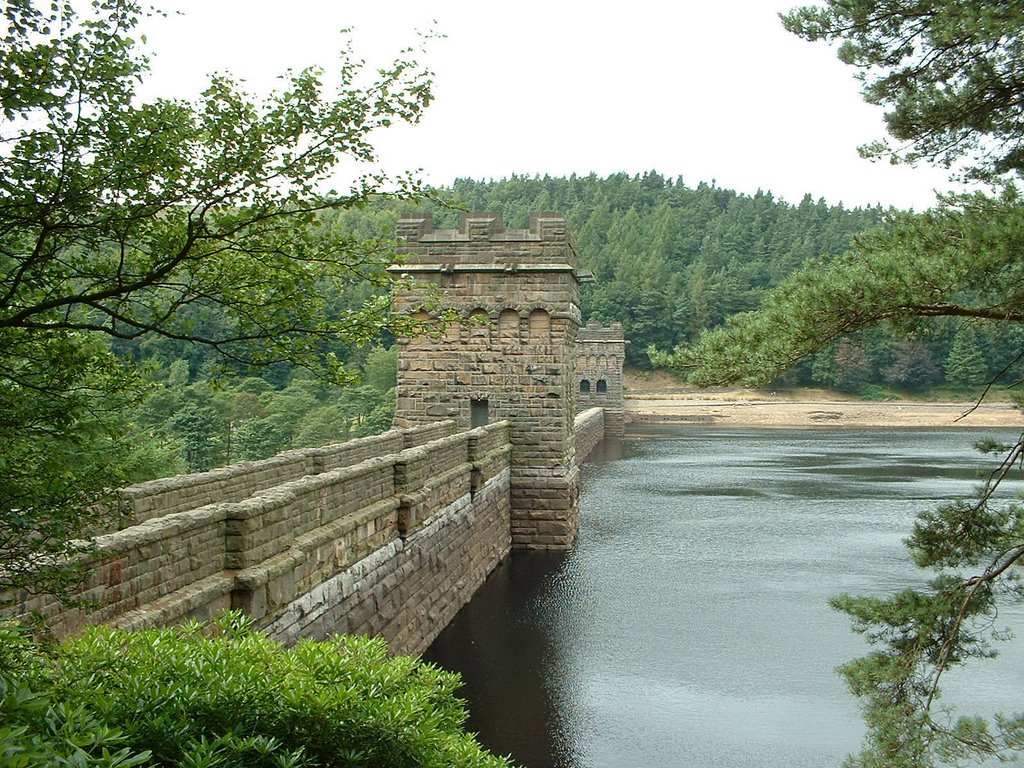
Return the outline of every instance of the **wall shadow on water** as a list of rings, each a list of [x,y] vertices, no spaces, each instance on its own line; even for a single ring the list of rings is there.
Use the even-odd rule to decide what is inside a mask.
[[[558,718],[546,681],[551,678],[551,640],[545,626],[538,623],[532,609],[539,596],[560,571],[567,556],[567,552],[528,551],[515,553],[500,564],[470,602],[439,636],[424,655],[424,659],[445,668],[461,671],[464,685],[458,694],[471,703],[467,730],[478,734],[482,744],[494,754],[512,755],[516,764],[533,768],[544,768],[562,764],[558,745],[551,743],[550,724]],[[506,716],[511,707],[518,715],[513,722]]]
[[[574,723],[569,722],[563,697],[570,684],[563,645],[572,637],[572,615],[581,596],[573,591],[578,579],[575,549],[568,551],[518,551],[501,563],[471,600],[432,644],[423,658],[442,667],[461,672],[464,685],[458,694],[469,702],[470,716],[466,726],[492,754],[511,755],[515,764],[524,768],[566,768],[577,764]],[[586,459],[592,465],[619,460],[623,455],[623,440],[612,438],[601,441]]]
[[[594,464],[623,459],[625,442],[617,437],[609,437],[600,441],[594,448],[586,458],[585,464]],[[586,473],[585,467],[583,472]]]

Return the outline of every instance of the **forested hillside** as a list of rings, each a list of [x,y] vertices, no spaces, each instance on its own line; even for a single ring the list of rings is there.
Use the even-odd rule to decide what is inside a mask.
[[[703,330],[721,325],[728,316],[758,307],[763,294],[809,260],[826,260],[847,250],[857,232],[885,225],[886,211],[878,207],[849,209],[806,197],[794,206],[763,191],[751,196],[703,183],[694,188],[651,172],[641,176],[519,177],[497,181],[457,180],[451,188],[435,190],[417,206],[433,211],[438,227],[455,227],[461,209],[502,212],[507,227],[527,227],[531,212],[546,210],[565,212],[576,238],[583,268],[593,272],[597,281],[583,286],[583,319],[622,323],[629,340],[628,363],[650,368],[649,345],[665,350],[696,339]],[[159,338],[117,345],[119,353],[145,365],[155,390],[137,412],[135,426],[155,445],[163,445],[176,459],[164,465],[195,471],[241,459],[257,459],[300,445],[321,444],[387,428],[393,409],[394,339],[383,333],[366,348],[338,346],[331,351],[363,380],[343,388],[324,386],[286,363],[258,369],[227,365],[209,348]],[[899,332],[879,328],[841,342],[800,363],[781,383],[826,386],[857,393],[879,386],[911,391],[939,384],[955,387],[975,384],[1013,361],[1023,343],[977,325],[964,325],[947,320]],[[322,230],[330,236],[375,241],[392,236],[397,217],[414,209],[414,204],[389,202],[322,214]],[[330,301],[339,315],[381,295],[383,288],[357,280]],[[214,313],[200,319],[207,324],[218,322]]]
[[[846,250],[853,233],[882,223],[883,211],[879,208],[848,210],[806,197],[796,206],[775,199],[769,191],[750,196],[703,183],[691,189],[681,179],[671,180],[651,171],[641,176],[614,175],[609,177],[531,178],[519,177],[497,182],[457,181],[449,192],[455,201],[469,210],[501,210],[509,226],[526,226],[530,211],[549,210],[565,212],[577,241],[583,266],[593,272],[597,281],[584,289],[584,318],[622,322],[630,342],[629,361],[635,365],[649,366],[646,350],[651,343],[663,348],[694,339],[703,329],[720,324],[727,315],[757,307],[763,292],[809,259]]]
[[[509,226],[525,226],[531,210],[565,211],[578,243],[583,264],[598,280],[583,289],[584,320],[621,321],[631,342],[627,361],[642,368],[650,366],[647,350],[651,344],[663,350],[695,340],[703,330],[721,325],[728,316],[758,307],[764,294],[809,260],[827,261],[848,250],[857,233],[886,225],[887,212],[880,207],[848,209],[806,196],[797,204],[775,199],[769,191],[747,196],[703,182],[694,188],[652,172],[637,176],[541,178],[518,177],[496,182],[460,180],[443,193],[468,210],[501,210]],[[1024,334],[1019,330],[947,318],[894,328],[881,327],[843,339],[797,364],[779,384],[824,386],[850,392],[913,391],[939,386],[956,389],[978,385],[1003,371],[1007,376],[1024,347]],[[452,223],[455,213],[441,212],[438,219]]]

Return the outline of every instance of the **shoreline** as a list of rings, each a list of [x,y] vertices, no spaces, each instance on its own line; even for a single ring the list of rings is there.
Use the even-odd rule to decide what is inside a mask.
[[[758,396],[762,394],[748,391],[704,392],[697,391],[690,393],[656,393],[627,395],[624,402],[626,423],[718,427],[812,427],[857,428],[861,427],[1024,428],[1024,414],[1009,403],[985,403],[979,406],[971,402],[865,401],[822,398],[792,399]]]

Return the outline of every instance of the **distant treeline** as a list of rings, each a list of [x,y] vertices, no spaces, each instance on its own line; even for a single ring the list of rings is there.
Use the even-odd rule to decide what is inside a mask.
[[[724,322],[731,314],[757,308],[765,292],[809,260],[825,260],[848,249],[857,232],[884,225],[887,211],[880,207],[848,209],[806,196],[797,204],[775,199],[769,191],[746,195],[701,182],[695,188],[651,172],[638,176],[515,177],[497,181],[458,180],[449,188],[435,189],[424,203],[378,203],[325,215],[322,225],[368,241],[392,238],[398,216],[419,209],[432,210],[438,227],[455,227],[460,210],[501,212],[507,227],[527,227],[532,212],[547,210],[565,212],[579,247],[582,268],[593,272],[597,281],[583,286],[583,320],[622,322],[629,344],[627,362],[649,368],[648,346],[670,349]],[[262,458],[291,447],[334,441],[387,428],[392,414],[395,351],[392,338],[381,336],[374,351],[340,346],[330,351],[365,378],[361,386],[328,387],[283,364],[260,370],[233,369],[209,349],[164,339],[118,344],[118,351],[142,364],[153,382],[154,392],[138,411],[136,425],[153,446],[163,446],[163,469],[201,470],[233,460]],[[820,385],[856,392],[879,387],[909,391],[936,386],[972,386],[1010,365],[1024,347],[1024,333],[945,321],[908,330],[878,330],[845,340],[801,363],[779,384]],[[346,295],[333,298],[339,313],[371,298],[381,290],[369,284],[353,283]],[[212,312],[195,322],[218,323]]]
[[[565,212],[579,246],[582,266],[596,274],[596,282],[583,287],[583,320],[622,321],[628,339],[628,363],[649,368],[647,349],[652,344],[664,350],[696,339],[702,331],[722,324],[729,315],[757,308],[765,292],[809,261],[826,260],[849,249],[858,232],[886,225],[887,210],[880,206],[850,209],[806,196],[796,204],[776,199],[769,191],[749,196],[701,182],[695,188],[652,171],[638,176],[515,177],[499,181],[460,180],[438,194],[469,210],[501,211],[508,226],[526,226],[531,211],[552,210]],[[780,384],[825,386],[852,392],[883,388],[910,391],[939,387],[962,388],[976,385],[1005,370],[1012,377],[1015,361],[1024,349],[1024,332],[946,319],[909,328],[883,329],[845,339],[797,365]],[[442,210],[436,215],[442,224],[451,225],[457,214]]]
[[[695,189],[651,171],[641,176],[515,178],[494,182],[458,181],[444,193],[469,209],[502,211],[509,226],[525,226],[531,211],[550,210],[565,212],[578,244],[583,267],[592,271],[598,280],[585,288],[583,309],[586,319],[621,321],[631,342],[629,359],[634,365],[649,365],[645,351],[650,343],[664,348],[696,338],[703,329],[719,325],[728,315],[758,306],[763,292],[808,260],[847,249],[852,234],[881,223],[885,212],[880,208],[848,210],[806,197],[796,206],[775,199],[768,191],[749,196],[701,182]]]
[[[584,288],[583,309],[585,319],[622,322],[630,342],[629,360],[633,365],[650,366],[645,350],[651,343],[664,348],[695,339],[703,329],[717,326],[730,314],[758,307],[762,293],[808,260],[846,251],[855,233],[883,224],[886,211],[880,207],[848,209],[806,196],[797,206],[774,198],[770,192],[745,195],[702,182],[695,189],[651,171],[642,175],[543,177],[516,176],[498,181],[456,180],[451,187],[433,190],[433,197],[447,206],[428,200],[420,208],[433,211],[437,227],[455,227],[461,210],[500,212],[507,227],[527,227],[531,213],[548,210],[565,213],[580,250],[581,265],[598,279]],[[337,224],[368,238],[392,234],[396,217],[415,208],[406,202],[400,206],[383,205],[338,213]]]

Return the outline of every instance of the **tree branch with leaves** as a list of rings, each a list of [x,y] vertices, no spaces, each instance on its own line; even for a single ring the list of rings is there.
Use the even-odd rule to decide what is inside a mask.
[[[887,108],[885,119],[889,135],[900,143],[895,147],[883,139],[861,148],[866,156],[910,161],[926,160],[949,168],[962,159],[969,160],[968,177],[990,180],[1009,174],[1019,176],[1024,166],[1024,51],[1019,31],[1024,27],[1024,4],[1018,0],[995,2],[958,2],[954,0],[848,0],[827,3],[822,7],[801,7],[782,17],[787,29],[807,40],[839,43],[838,58],[855,68],[866,102]]]
[[[397,122],[415,123],[431,100],[432,75],[407,49],[389,66],[369,74],[343,34],[336,71],[329,74],[314,68],[286,72],[279,91],[254,96],[227,75],[216,75],[196,100],[140,100],[136,90],[149,65],[134,36],[143,11],[134,0],[59,1],[12,0],[4,5],[3,43],[0,54],[0,425],[0,588],[59,589],[66,578],[51,567],[79,548],[74,542],[102,513],[96,501],[132,476],[131,458],[139,453],[126,439],[121,407],[139,398],[144,382],[131,365],[110,353],[108,341],[157,335],[209,347],[238,364],[262,366],[287,361],[340,381],[347,375],[331,347],[369,342],[386,330],[407,334],[406,319],[389,315],[386,295],[338,313],[330,299],[354,283],[371,281],[386,289],[393,247],[386,239],[360,240],[324,223],[325,212],[362,205],[380,197],[409,197],[420,190],[412,176],[389,179],[370,170],[341,195],[327,188],[338,167],[373,164],[373,133]]]

